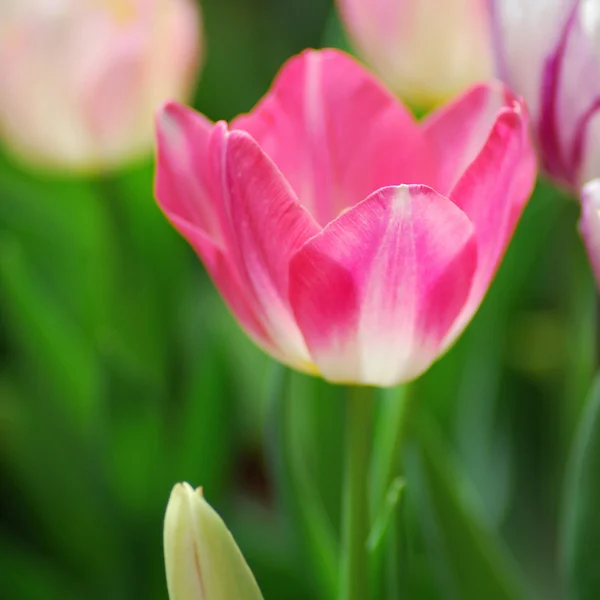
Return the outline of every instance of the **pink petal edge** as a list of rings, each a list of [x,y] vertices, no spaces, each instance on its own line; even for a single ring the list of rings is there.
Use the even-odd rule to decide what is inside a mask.
[[[435,158],[436,172],[435,188],[440,194],[448,195],[456,183],[484,146],[501,109],[512,104],[514,98],[501,82],[490,82],[476,85],[454,100],[438,109],[426,118],[423,123],[423,134],[428,141]]]
[[[289,185],[275,165],[248,133],[241,131],[234,131],[229,134],[225,153],[226,183],[229,195],[230,214],[236,241],[236,258],[246,284],[246,292],[254,295],[262,321],[289,364],[305,369],[312,369],[310,358],[302,336],[296,325],[288,299],[288,269],[290,257],[309,239],[322,230],[308,212],[301,206]]]
[[[289,60],[281,69],[270,90],[252,111],[235,119],[231,128],[248,131],[282,172],[294,190],[299,200],[323,227],[341,212],[353,206],[381,187],[406,183],[433,183],[433,170],[426,144],[419,127],[410,113],[376,78],[353,58],[338,50],[327,49],[319,51],[308,50]]]
[[[482,150],[468,168],[449,195],[459,208],[465,212],[475,227],[477,239],[479,261],[469,298],[447,339],[445,345],[451,345],[470,320],[483,299],[512,237],[519,218],[531,194],[536,179],[536,162],[534,150],[528,132],[528,115],[523,105],[516,100],[512,107],[501,110]]]
[[[322,375],[330,381],[390,386],[414,378],[425,370],[437,357],[442,343],[468,296],[477,261],[477,251],[473,227],[468,218],[449,200],[426,186],[401,186],[380,189],[358,205],[341,215],[299,250],[290,262],[290,299],[296,318],[314,361]]]

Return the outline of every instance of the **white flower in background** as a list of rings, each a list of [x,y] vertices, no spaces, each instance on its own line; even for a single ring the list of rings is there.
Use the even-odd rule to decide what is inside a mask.
[[[0,70],[3,76],[0,91],[0,135],[8,149],[23,159],[53,169],[76,171],[99,170],[115,167],[126,161],[143,155],[151,150],[153,138],[153,117],[156,110],[165,100],[174,98],[185,99],[191,92],[201,60],[202,49],[200,13],[194,0],[3,0],[0,4]]]

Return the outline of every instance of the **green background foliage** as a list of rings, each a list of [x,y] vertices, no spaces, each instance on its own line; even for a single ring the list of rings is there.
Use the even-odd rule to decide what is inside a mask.
[[[257,578],[266,599],[327,599],[336,585],[343,433],[343,392],[314,378],[282,371],[249,342],[228,313],[191,249],[171,228],[152,199],[152,158],[111,175],[86,179],[36,173],[2,155],[0,161],[0,565],[2,597],[15,600],[166,599],[162,557],[162,517],[171,486],[182,479],[204,487],[206,497],[227,522]],[[472,600],[595,599],[591,556],[597,564],[600,490],[594,480],[600,426],[596,409],[587,409],[574,458],[569,459],[577,424],[582,418],[594,367],[594,285],[576,229],[578,204],[540,181],[485,303],[458,344],[410,389],[406,448],[397,449],[383,429],[401,389],[381,392],[372,489],[378,501],[387,495],[387,465],[406,474],[392,493],[372,549],[381,576],[375,587],[390,598]],[[192,104],[213,119],[227,119],[250,109],[265,92],[283,60],[307,47],[344,43],[331,4],[322,0],[203,0],[207,58]],[[402,449],[404,468],[392,461]]]

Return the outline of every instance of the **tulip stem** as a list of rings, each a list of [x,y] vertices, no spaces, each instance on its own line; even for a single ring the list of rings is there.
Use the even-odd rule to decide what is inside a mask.
[[[595,325],[595,345],[594,364],[596,368],[596,371],[598,371],[600,367],[600,295],[595,291],[594,311]]]
[[[369,464],[372,436],[372,421],[375,389],[367,387],[348,387],[346,414],[346,435],[344,487],[342,499],[343,507],[340,600],[366,600],[368,596],[368,561],[367,540],[369,533],[369,505],[368,498]]]

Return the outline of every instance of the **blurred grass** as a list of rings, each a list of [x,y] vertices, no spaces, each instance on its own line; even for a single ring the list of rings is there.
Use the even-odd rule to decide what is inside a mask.
[[[0,157],[0,572],[4,575],[2,596],[12,600],[88,598],[166,598],[161,543],[162,514],[172,484],[180,479],[204,486],[208,500],[224,515],[257,577],[266,598],[317,598],[312,578],[280,504],[267,467],[272,458],[262,439],[268,413],[265,390],[271,363],[237,328],[191,250],[169,226],[152,199],[151,159],[108,178],[77,180],[35,174]],[[416,417],[424,406],[445,444],[460,461],[465,485],[484,527],[506,545],[538,598],[558,598],[556,561],[559,500],[568,452],[592,373],[592,281],[576,231],[577,205],[540,182],[490,293],[463,338],[411,389]],[[344,45],[330,2],[315,0],[212,0],[203,2],[209,54],[193,102],[213,120],[248,111],[264,93],[285,58],[324,39]],[[338,536],[342,435],[342,401],[338,389],[318,380],[293,373],[289,389],[296,449],[306,460],[306,473],[334,534]],[[417,507],[400,506],[410,525],[390,541],[407,570],[385,565],[388,584],[414,592],[416,598],[443,598],[434,582],[440,557],[432,550]],[[422,473],[424,461],[413,454],[412,473]]]

